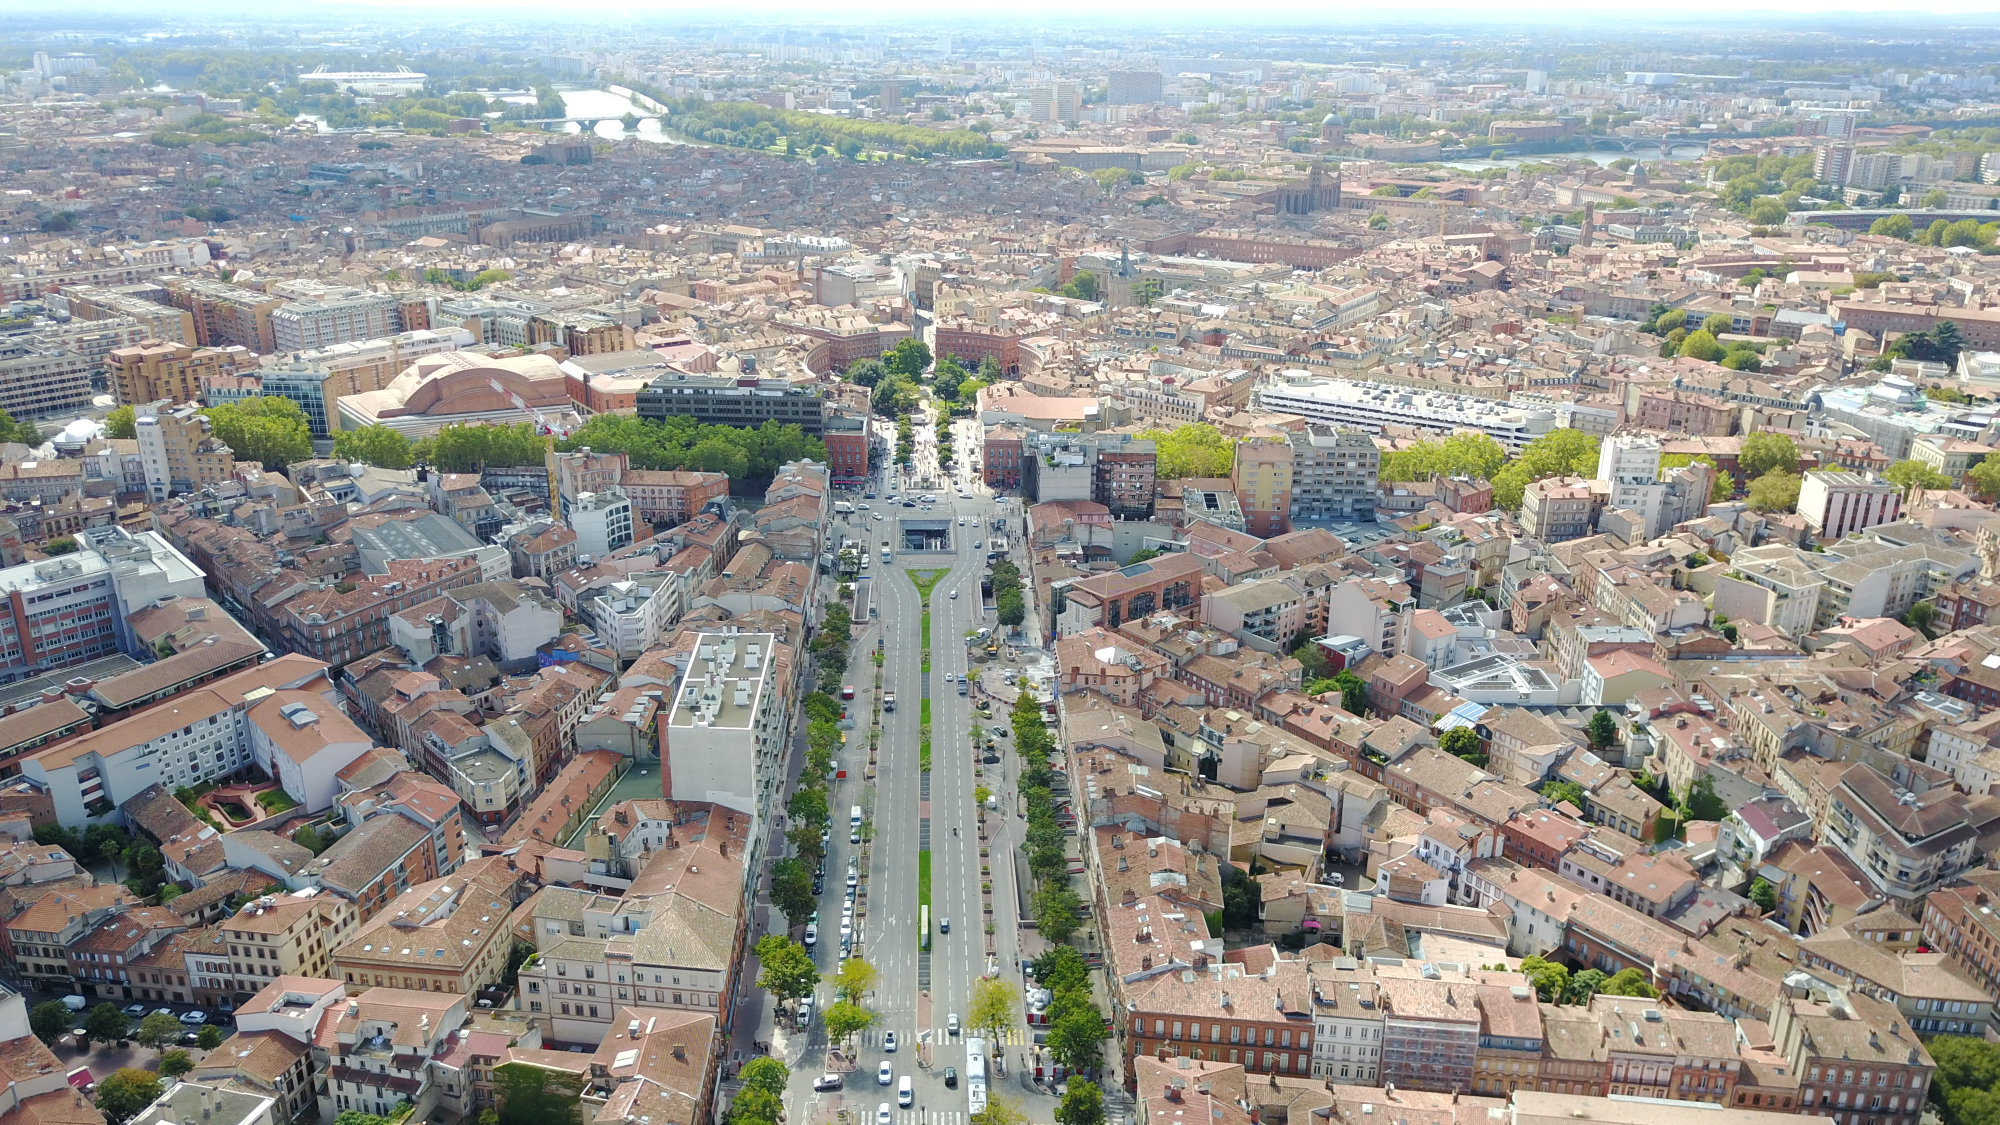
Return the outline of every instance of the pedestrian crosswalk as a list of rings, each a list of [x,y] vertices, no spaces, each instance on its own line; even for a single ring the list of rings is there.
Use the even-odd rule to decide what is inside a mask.
[[[860,1046],[868,1051],[882,1052],[886,1035],[892,1030],[896,1036],[899,1049],[912,1049],[924,1036],[906,1030],[877,1027],[862,1032],[859,1037]],[[982,1032],[976,1032],[961,1025],[960,1033],[952,1036],[948,1025],[938,1025],[927,1030],[927,1042],[934,1046],[958,1043],[967,1037],[976,1036],[990,1038]],[[1001,1044],[1018,1046],[1033,1043],[1032,1029],[1017,1027],[1005,1031],[998,1037]],[[919,1034],[926,1029],[918,1029]]]

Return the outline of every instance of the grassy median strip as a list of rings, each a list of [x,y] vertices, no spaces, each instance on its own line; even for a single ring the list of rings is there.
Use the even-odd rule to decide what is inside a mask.
[[[931,905],[931,852],[926,849],[920,851],[918,857],[918,890],[920,907]]]
[[[927,698],[920,701],[920,767],[923,772],[929,772],[931,768],[932,752],[931,734],[932,730],[931,719],[931,700]]]
[[[912,569],[904,571],[919,591],[922,605],[921,625],[922,633],[921,671],[925,674],[930,673],[931,655],[931,614],[929,601],[935,587],[949,571],[945,569]]]

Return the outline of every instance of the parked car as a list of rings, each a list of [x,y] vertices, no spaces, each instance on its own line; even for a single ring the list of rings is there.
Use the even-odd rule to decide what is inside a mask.
[[[820,1092],[843,1089],[843,1080],[841,1075],[837,1073],[827,1073],[814,1080],[813,1089]]]
[[[818,928],[816,924],[808,924],[805,929],[804,944],[808,947],[812,947],[816,945],[818,938]]]
[[[207,1023],[207,1014],[200,1010],[193,1010],[181,1014],[178,1018],[183,1024],[192,1025],[201,1025]]]
[[[122,1009],[125,1014],[136,1018],[145,1016],[147,1010],[140,1004],[133,1004],[127,1006]]]

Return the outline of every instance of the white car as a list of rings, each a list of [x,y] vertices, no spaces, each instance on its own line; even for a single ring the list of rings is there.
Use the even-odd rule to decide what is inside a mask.
[[[951,600],[956,600],[959,596],[959,592],[956,590],[951,591],[949,596]]]
[[[887,1086],[893,1083],[894,1077],[892,1065],[886,1060],[880,1064],[878,1071],[878,1085]],[[886,1103],[883,1109],[886,1113]]]
[[[897,1040],[895,1031],[886,1031],[884,1037],[884,1050],[889,1053],[895,1053],[897,1049]]]
[[[959,517],[957,520],[957,526],[964,527],[967,523],[966,517]]]
[[[947,1028],[949,1036],[958,1036],[960,1033],[960,1022],[957,1013],[951,1013],[948,1018]]]
[[[182,1014],[178,1017],[180,1022],[187,1025],[198,1025],[205,1024],[207,1020],[207,1013],[201,1010],[193,1010]]]
[[[816,924],[809,924],[805,929],[804,944],[808,947],[812,947],[816,945],[818,937],[818,928]]]
[[[892,1119],[890,1107],[888,1103],[884,1102],[879,1104],[876,1116],[876,1125],[889,1125]],[[886,1080],[881,1084],[888,1084]]]

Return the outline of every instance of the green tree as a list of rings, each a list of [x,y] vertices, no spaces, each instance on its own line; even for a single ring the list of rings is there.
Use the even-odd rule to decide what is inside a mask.
[[[906,337],[881,357],[881,365],[884,371],[890,374],[902,375],[914,380],[923,374],[932,365],[933,357],[928,346],[915,337]]]
[[[1131,298],[1134,303],[1142,307],[1148,307],[1163,296],[1163,284],[1159,278],[1144,278],[1135,283],[1131,288]]]
[[[1553,781],[1544,785],[1540,795],[1553,807],[1566,802],[1579,809],[1584,808],[1586,793],[1582,785],[1572,781]]]
[[[580,1079],[572,1075],[522,1063],[506,1063],[494,1068],[495,1099],[499,1107],[501,1125],[578,1125],[582,1086]]]
[[[745,1089],[759,1089],[779,1098],[783,1098],[790,1075],[789,1069],[778,1059],[767,1057],[759,1057],[744,1064],[738,1075],[738,1080]]]
[[[414,462],[414,446],[410,439],[395,429],[381,424],[373,424],[353,430],[340,430],[334,436],[334,455],[353,463],[360,463],[386,469],[408,469]]]
[[[1907,240],[1912,236],[1913,224],[1909,215],[1894,215],[1876,219],[1869,228],[1870,234]]]
[[[135,408],[130,405],[122,405],[113,410],[105,417],[106,436],[115,439],[136,439],[136,421]]]
[[[1618,732],[1615,718],[1608,710],[1600,709],[1593,714],[1586,727],[1586,732],[1594,749],[1601,750],[1611,745],[1617,740]]]
[[[130,1018],[114,1004],[102,1003],[91,1009],[83,1022],[83,1030],[95,1041],[106,1042],[125,1039],[130,1033],[131,1027]]]
[[[819,974],[807,950],[800,944],[781,934],[770,934],[759,941],[754,949],[761,965],[757,985],[781,1001],[796,1000],[811,995],[819,982]]]
[[[1761,226],[1774,226],[1784,223],[1787,213],[1785,205],[1776,198],[1766,197],[1755,200],[1751,206],[1747,216],[1752,223]]]
[[[1788,437],[1766,431],[1760,431],[1746,436],[1741,443],[1738,462],[1744,478],[1752,480],[1778,469],[1788,472],[1797,472],[1800,453]]]
[[[1599,969],[1585,969],[1572,975],[1566,987],[1562,1002],[1566,1004],[1577,1005],[1587,1004],[1590,998],[1602,991],[1604,983],[1610,978]]]
[[[1745,896],[1762,911],[1768,914],[1777,909],[1777,893],[1774,885],[1762,877],[1756,877],[1752,881]]]
[[[832,979],[832,985],[837,996],[848,1003],[859,1004],[869,991],[875,987],[879,977],[878,970],[869,962],[861,957],[843,959]]]
[[[1802,476],[1781,470],[1774,470],[1751,481],[1747,492],[1750,508],[1761,511],[1790,512],[1795,511],[1802,482]]]
[[[844,1042],[873,1024],[876,1018],[875,1014],[851,1002],[840,1000],[828,1006],[822,1016],[829,1040]]]
[[[1923,197],[1921,203],[1922,208],[1926,210],[1938,210],[1947,206],[1949,202],[1949,194],[1944,190],[1940,188],[1926,193]]]
[[[195,1065],[191,1057],[185,1050],[173,1049],[162,1052],[159,1062],[160,1073],[163,1077],[175,1078],[190,1072]]]
[[[1912,489],[1939,490],[1952,488],[1952,482],[1949,477],[1916,460],[1903,460],[1892,464],[1883,471],[1882,478],[1908,491]]]
[[[778,860],[773,866],[771,885],[771,901],[785,916],[789,925],[795,927],[803,925],[817,907],[811,889],[812,874],[804,861],[794,856]]]
[[[1729,332],[1733,329],[1734,322],[1733,317],[1728,314],[1716,313],[1705,318],[1702,324],[1701,329],[1712,337],[1718,337]]]
[[[69,1031],[73,1023],[73,1013],[67,1006],[58,1001],[51,1000],[37,1004],[29,1012],[30,1030],[45,1044],[52,1045],[63,1035]]]
[[[1595,474],[1598,442],[1596,437],[1574,429],[1560,429],[1552,431],[1530,443],[1515,460],[1511,461],[1491,478],[1495,504],[1509,510],[1519,510],[1526,485],[1532,482],[1550,477]]]
[[[724,1120],[725,1125],[774,1125],[785,1115],[782,1097],[761,1088],[745,1087],[737,1092],[732,1099]]]
[[[1658,314],[1654,320],[1654,333],[1663,335],[1686,326],[1687,316],[1685,310],[1679,309],[1670,309]]]
[[[1060,295],[1068,298],[1092,302],[1099,300],[1099,283],[1095,274],[1088,270],[1080,270],[1073,275],[1072,279],[1058,290]]]
[[[1678,355],[1712,362],[1720,360],[1725,355],[1725,351],[1716,341],[1712,334],[1705,330],[1695,330],[1682,340],[1678,350]]]
[[[1033,897],[1033,911],[1039,932],[1045,939],[1056,942],[1065,942],[1081,924],[1081,900],[1073,889],[1064,883],[1052,883],[1042,887]]]
[[[1605,982],[1601,991],[1607,995],[1641,998],[1657,998],[1658,992],[1649,982],[1645,974],[1635,968],[1626,968],[1613,975]]]
[[[1358,717],[1366,715],[1366,684],[1353,671],[1344,669],[1333,677],[1333,682],[1342,695],[1342,708],[1349,713]]]
[[[981,977],[973,983],[966,1019],[966,1027],[989,1038],[997,1040],[1018,1025],[1016,1010],[1019,999],[1015,989],[1006,982],[994,977]]]
[[[1542,1003],[1559,1003],[1564,995],[1569,983],[1570,975],[1566,967],[1546,960],[1539,956],[1532,955],[1522,960],[1521,971],[1535,989]]]
[[[1692,782],[1683,804],[1686,816],[1682,819],[1709,821],[1720,821],[1729,814],[1729,808],[1716,793],[1713,777],[1705,774]]]
[[[1156,428],[1140,431],[1136,437],[1156,443],[1156,474],[1163,479],[1181,479],[1193,477],[1223,477],[1229,475],[1233,465],[1235,443],[1213,426],[1205,423],[1192,423],[1169,430]]]
[[[119,1125],[142,1111],[160,1097],[162,1084],[160,1075],[151,1071],[133,1068],[121,1068],[103,1079],[98,1086],[95,1102],[96,1107],[112,1125]]]
[[[136,1036],[138,1043],[161,1051],[178,1038],[182,1030],[180,1023],[174,1016],[156,1013],[147,1015],[141,1022]]]
[[[970,1125],[1028,1125],[1031,1118],[1011,1100],[995,1093],[988,1096],[985,1110],[970,1115],[969,1120]]]
[[[1470,727],[1458,726],[1444,732],[1439,743],[1441,749],[1448,753],[1483,767],[1486,763],[1488,757],[1483,751],[1478,734]]]
[[[309,425],[298,403],[282,396],[254,396],[232,403],[221,403],[206,408],[203,412],[209,420],[213,436],[229,446],[237,460],[259,462],[266,470],[276,470],[313,457]]]
[[[209,1024],[201,1027],[197,1033],[197,1046],[204,1050],[213,1050],[219,1047],[226,1037],[219,1027]]]
[[[1055,1121],[1060,1125],[1103,1125],[1105,1119],[1102,1092],[1093,1082],[1073,1077],[1068,1081],[1064,1095],[1054,1113]]]
[[[1108,1036],[1101,1013],[1093,1006],[1076,1006],[1050,1022],[1047,1033],[1047,1047],[1057,1062],[1073,1073],[1088,1071],[1100,1065],[1104,1045]]]

